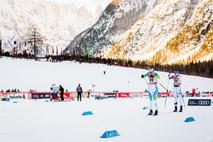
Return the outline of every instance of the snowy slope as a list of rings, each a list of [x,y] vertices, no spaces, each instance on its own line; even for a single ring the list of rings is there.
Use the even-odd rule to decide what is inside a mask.
[[[173,100],[168,98],[166,109],[164,106],[164,99],[158,99],[159,107],[159,116],[155,117],[151,116],[147,116],[148,110],[141,109],[148,104],[148,98],[134,98],[132,99],[110,99],[101,101],[95,100],[83,100],[83,102],[60,102],[60,103],[40,101],[32,101],[28,100],[24,101],[18,100],[16,104],[11,102],[0,102],[0,131],[1,141],[8,142],[63,142],[144,142],[213,142],[213,134],[212,136],[213,129],[211,121],[213,118],[213,112],[212,107],[190,107],[184,108],[184,113],[172,113],[173,107]],[[117,130],[120,135],[119,137],[104,139],[100,138],[103,133],[109,130]],[[185,118],[193,116],[196,121],[191,123],[184,123]],[[92,116],[81,116],[81,114],[86,111],[91,111],[95,114]]]
[[[84,90],[94,89],[96,91],[111,91],[115,90],[124,91],[131,91],[135,92],[139,91],[145,91],[146,85],[145,81],[141,78],[141,74],[144,74],[148,71],[140,69],[118,67],[114,66],[110,66],[99,64],[81,64],[73,62],[52,63],[43,61],[39,62],[32,60],[21,60],[6,58],[0,58],[0,65],[1,69],[0,74],[0,89],[12,89],[17,88],[23,91],[27,91],[33,89],[43,91],[49,91],[50,85],[55,83],[60,84],[65,88],[71,91],[75,91],[76,86],[80,83],[82,84]],[[191,76],[182,75],[182,91],[190,91],[194,88],[198,88],[200,92],[201,91],[213,91],[213,79]],[[158,72],[161,77],[160,81],[164,86],[168,87],[168,73],[162,72]],[[173,87],[172,86],[172,81],[169,82],[169,88]],[[160,91],[165,91],[160,85]],[[103,74],[103,71],[106,71],[106,75]],[[91,87],[95,84],[95,88]]]

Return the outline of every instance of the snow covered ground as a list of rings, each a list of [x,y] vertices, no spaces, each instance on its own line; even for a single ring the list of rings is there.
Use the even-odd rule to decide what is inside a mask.
[[[148,110],[143,110],[148,104],[148,99],[144,97],[142,98],[110,99],[103,100],[85,99],[81,102],[71,101],[73,102],[51,102],[44,100],[12,100],[9,102],[4,102],[0,101],[0,141],[7,142],[87,142],[175,142],[213,142],[213,129],[211,121],[213,118],[213,111],[212,106],[208,107],[185,107],[183,113],[173,113],[173,102],[172,97],[168,99],[166,107],[164,107],[164,98],[158,98],[159,108],[159,117],[147,116]],[[18,88],[24,91],[31,89],[43,91],[48,91],[51,84],[61,84],[69,90],[74,91],[78,83],[82,84],[84,90],[93,89],[96,91],[110,91],[114,90],[125,91],[144,91],[146,86],[145,81],[139,77],[147,71],[145,70],[93,64],[81,64],[73,62],[51,63],[42,61],[38,62],[31,60],[21,60],[6,58],[0,58],[0,89],[11,89]],[[183,90],[191,90],[191,86],[203,91],[212,91],[213,79],[182,75]],[[103,133],[110,130],[117,130],[120,136],[107,139],[100,138]],[[158,72],[161,77],[160,82],[167,87],[167,77],[168,73]],[[183,122],[186,118],[191,116],[195,118],[195,122],[189,123]],[[91,111],[95,114],[91,116],[82,116],[81,114],[86,111]],[[102,73],[106,70],[106,76]],[[159,87],[162,92],[164,88]],[[186,104],[188,98],[184,100]]]
[[[166,108],[164,105],[164,98],[159,98],[158,103],[160,104],[159,111],[159,116],[147,116],[148,110],[143,110],[143,107],[148,104],[148,100],[145,96],[144,98],[122,99],[111,99],[103,100],[85,99],[81,102],[46,102],[43,100],[36,101],[24,100],[15,100],[19,103],[12,103],[15,101],[7,102],[0,102],[0,138],[2,142],[72,142],[151,142],[213,142],[213,134],[212,136],[213,129],[212,125],[213,115],[213,107],[185,107],[183,113],[172,113],[173,105],[173,99],[168,99]],[[109,130],[116,130],[121,136],[106,139],[100,138],[103,133]],[[196,121],[189,123],[184,122],[185,118],[193,116]],[[87,116],[82,116],[81,114],[86,111],[92,111],[95,115]]]
[[[129,68],[110,66],[99,64],[81,64],[73,62],[52,63],[43,61],[37,62],[33,60],[29,60],[21,59],[21,60],[6,58],[0,58],[0,90],[13,89],[17,88],[23,91],[27,91],[33,89],[40,91],[49,91],[51,84],[60,84],[70,91],[74,91],[79,83],[82,85],[84,91],[91,89],[95,91],[110,91],[117,90],[122,92],[129,91],[138,92],[144,91],[147,85],[143,79],[141,79],[141,74],[144,74],[148,71],[140,69]],[[192,88],[198,88],[199,91],[213,91],[213,79],[191,76],[182,75],[182,90],[191,92]],[[172,86],[172,80],[168,81],[168,73],[162,72],[158,72],[161,77],[160,82],[167,88],[168,85],[170,90]],[[160,91],[165,91],[160,85],[159,86]],[[104,75],[103,71],[106,71],[106,75]]]

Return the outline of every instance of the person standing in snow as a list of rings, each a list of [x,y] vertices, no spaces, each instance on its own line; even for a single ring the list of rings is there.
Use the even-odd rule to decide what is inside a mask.
[[[56,94],[53,88],[51,86],[50,91],[51,89],[50,96],[50,101],[57,99],[56,98]]]
[[[154,116],[158,115],[158,106],[157,102],[158,94],[158,88],[157,83],[158,83],[157,79],[160,79],[160,76],[155,72],[153,68],[149,68],[149,72],[144,75],[142,73],[141,77],[143,78],[148,77],[149,81],[147,82],[146,80],[148,87],[148,89],[147,89],[149,97],[150,103],[149,105],[150,111],[148,115],[153,115],[153,111],[154,112]]]
[[[0,57],[2,54],[2,40],[0,38]]]
[[[77,101],[79,101],[80,100],[81,102],[81,99],[83,91],[81,86],[80,83],[76,89],[77,95]]]
[[[179,113],[180,112],[184,111],[183,110],[183,105],[182,98],[181,94],[182,96],[180,85],[181,87],[181,82],[179,72],[177,71],[175,71],[173,76],[170,76],[170,74],[168,75],[169,79],[173,79],[174,83],[173,82],[173,86],[174,84],[172,94],[173,94],[174,100],[174,108],[175,106],[174,112],[177,112],[178,104],[180,107]]]
[[[87,98],[90,98],[91,96],[92,91],[89,89],[88,92]]]
[[[64,89],[60,84],[59,89],[60,93],[60,97],[61,101],[64,101]]]

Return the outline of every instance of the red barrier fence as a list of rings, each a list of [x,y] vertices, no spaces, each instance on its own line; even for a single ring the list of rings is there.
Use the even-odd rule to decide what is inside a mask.
[[[146,92],[90,92],[90,95],[88,92],[84,92],[82,95],[82,97],[87,98],[97,96],[101,96],[111,98],[122,98],[137,97],[141,97],[146,96],[149,94]],[[50,95],[50,92],[46,91],[42,91],[40,92],[0,92],[0,97],[8,96],[13,98],[21,98],[21,97],[25,99],[32,99],[32,94],[34,98],[34,99],[39,98],[48,98],[47,95],[51,96]],[[65,100],[73,100],[77,95],[77,93],[75,92],[65,92],[64,95]],[[171,96],[171,92],[159,92],[159,96],[161,97],[166,96]],[[213,97],[213,93],[212,92],[210,93],[201,93],[200,96],[207,97]],[[183,95],[186,96],[187,96],[187,93]],[[58,96],[60,96],[59,94]]]
[[[148,92],[90,92],[90,96],[97,95],[106,95],[111,96],[116,95],[116,97],[120,98],[137,97],[141,97],[148,94],[146,93]],[[46,91],[43,91],[39,92],[0,92],[0,96],[10,96],[21,95],[25,95],[26,98],[31,99],[32,99],[32,95],[41,95],[50,94],[50,92]],[[75,92],[65,92],[64,95],[65,98],[69,99],[71,97],[76,97],[77,95],[77,93]],[[170,94],[170,92],[159,92],[160,96],[169,96]],[[88,97],[88,92],[85,92],[81,95],[84,97]]]

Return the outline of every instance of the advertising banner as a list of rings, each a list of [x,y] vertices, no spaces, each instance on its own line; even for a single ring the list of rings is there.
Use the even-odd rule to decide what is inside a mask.
[[[129,98],[129,95],[131,94],[127,93],[118,93],[118,98]]]
[[[189,99],[188,104],[188,106],[211,106],[211,99]]]

